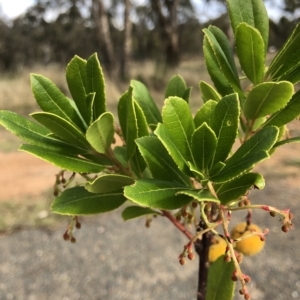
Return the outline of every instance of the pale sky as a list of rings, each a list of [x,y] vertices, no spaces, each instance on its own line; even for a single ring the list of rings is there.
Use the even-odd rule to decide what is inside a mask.
[[[32,0],[0,0],[0,4],[1,8],[0,11],[6,15],[7,17],[12,18],[16,17],[23,13],[29,6],[33,4],[34,1]]]
[[[0,13],[5,15],[9,18],[12,19],[16,17],[25,12],[26,8],[27,8],[34,3],[34,0],[0,0]],[[275,2],[277,5],[270,5],[269,6],[267,2],[267,7],[268,13],[271,18],[276,21],[279,19],[280,15],[278,11],[278,6],[277,6],[282,1],[280,0],[276,0]],[[191,1],[195,4],[196,10],[199,16],[206,14],[208,13],[207,8],[202,6],[204,5],[198,0]],[[213,17],[213,15],[209,14],[205,17],[208,18]]]

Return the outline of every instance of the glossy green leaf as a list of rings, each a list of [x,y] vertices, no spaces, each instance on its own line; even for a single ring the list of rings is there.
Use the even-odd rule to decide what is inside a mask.
[[[256,85],[262,81],[264,75],[265,65],[265,45],[262,37],[259,31],[246,23],[242,23],[238,25],[235,38],[236,38],[236,50],[240,63],[242,69],[251,82]]]
[[[134,105],[134,101],[132,97],[132,88],[130,87],[128,91],[123,94],[120,99],[118,105],[118,114],[119,120],[123,135],[125,139],[127,148],[127,160],[129,160],[133,155],[135,151],[136,145],[134,141],[138,136],[138,127],[135,109]]]
[[[106,167],[99,164],[89,160],[81,158],[77,156],[65,153],[64,151],[57,151],[46,148],[40,147],[40,146],[24,144],[20,146],[19,150],[27,152],[64,170],[81,173],[97,173],[102,171]]]
[[[280,82],[268,82],[262,83],[254,87],[249,93],[244,104],[244,113],[247,118],[252,119],[260,118],[265,116],[276,112],[282,108],[285,107],[291,98],[294,92],[293,85],[289,82],[284,81]]]
[[[218,197],[224,205],[231,201],[236,200],[238,200],[241,196],[246,194],[246,193],[250,188],[254,186],[260,189],[264,188],[265,183],[264,179],[262,175],[257,173],[247,173],[238,178],[231,181],[223,184],[219,184],[215,185],[215,190],[218,196]]]
[[[191,198],[185,195],[180,195],[176,196],[177,192],[184,189],[185,187],[179,184],[174,182],[166,181],[151,179],[138,179],[133,186],[125,186],[124,193],[125,197],[134,202],[140,205],[152,208],[165,209],[169,210],[176,209],[188,204],[191,200]]]
[[[199,181],[204,179],[204,176],[200,170],[199,172],[199,169],[194,165],[190,162],[188,162],[188,165],[190,170],[196,179]]]
[[[91,111],[86,100],[87,94],[87,85],[86,66],[87,62],[81,58],[76,55],[74,57],[67,66],[66,71],[66,77],[69,89],[69,90],[76,105],[86,124],[90,125],[91,115]]]
[[[272,147],[275,148],[291,143],[299,143],[300,141],[300,137],[296,137],[288,139],[287,139],[280,141],[276,143],[274,143],[276,144]]]
[[[192,152],[197,168],[204,174],[209,165],[211,160],[214,155],[217,144],[217,138],[214,132],[207,124],[208,123],[204,123],[195,130],[192,136],[192,145],[191,143]]]
[[[208,29],[204,29],[203,31],[212,49],[219,66],[219,67],[230,84],[237,93],[242,93],[241,89],[238,75],[234,60],[232,49],[230,44],[226,36],[223,31],[218,28],[214,26],[209,26]]]
[[[276,113],[271,116],[266,122],[263,126],[273,126],[282,127],[282,126],[287,124],[297,118],[300,114],[300,91],[297,91],[292,97],[292,98],[285,107]]]
[[[53,133],[60,138],[65,141],[80,147],[91,148],[84,135],[84,134],[71,123],[64,119],[52,113],[40,112],[30,114],[31,118],[32,117],[36,120],[41,124],[49,129]]]
[[[220,68],[219,63],[217,59],[213,49],[210,43],[208,38],[204,35],[203,47],[204,57],[207,69],[212,81],[214,84],[217,90],[221,95],[225,96],[225,95],[233,93],[234,91],[232,87]]]
[[[156,103],[154,101],[145,85],[140,82],[135,80],[131,80],[130,85],[133,89],[133,97],[138,103],[142,109],[146,118],[148,124],[150,128],[154,131],[158,123],[158,122],[162,122],[162,120],[160,112],[157,107]]]
[[[270,126],[262,129],[256,133],[249,139],[241,145],[235,153],[225,162],[226,164],[225,166],[217,175],[211,176],[211,181],[218,183],[226,182],[234,179],[242,175],[253,168],[257,163],[270,157],[268,153],[273,146],[277,140],[278,134],[279,131],[277,127]]]
[[[113,148],[114,155],[124,168],[126,168],[128,167],[127,160],[127,154],[126,147],[121,146],[117,146]]]
[[[233,29],[234,34],[236,34],[239,24],[244,22],[258,30],[263,38],[265,49],[264,53],[266,53],[268,45],[269,39],[269,20],[268,15],[266,9],[262,0],[253,0],[249,1],[241,0],[227,0],[227,3],[231,25]]]
[[[136,218],[146,215],[158,215],[162,214],[158,212],[149,208],[137,206],[128,206],[130,207],[126,207],[122,213],[122,217],[124,221],[125,221]]]
[[[106,152],[111,145],[113,141],[114,135],[114,119],[113,115],[109,112],[104,112],[98,119],[92,123],[90,127],[87,130],[86,134],[86,138],[88,141],[93,147],[96,150],[100,153],[106,153]]]
[[[200,202],[205,201],[220,203],[220,201],[212,195],[209,191],[205,189],[200,189],[202,190],[185,190],[177,192],[177,195],[182,194],[186,195]]]
[[[163,180],[176,181],[182,184],[186,185],[190,185],[189,177],[184,174],[180,171],[178,167],[170,156],[165,148],[161,142],[157,137],[152,136],[150,137],[137,138],[136,142],[140,151],[146,162],[150,171],[154,178]]]
[[[88,181],[85,186],[85,187],[89,192],[94,193],[107,193],[118,190],[128,185],[134,184],[134,180],[130,177],[122,175],[116,174],[103,174],[105,175],[101,175],[92,181]]]
[[[267,72],[267,74],[271,76],[272,80],[277,81],[282,80],[286,80],[292,82],[293,84],[297,83],[300,79],[300,51],[299,47],[300,39],[300,24],[298,24],[290,36],[281,49],[277,54],[273,60]]]
[[[40,75],[35,74],[31,74],[31,85],[32,91],[37,102],[41,109],[48,113],[54,114],[62,118],[75,125],[79,128],[84,132],[85,131],[85,127],[76,110],[72,105],[69,100],[56,86],[53,82],[46,78]]]
[[[232,300],[234,295],[235,286],[235,282],[231,278],[235,268],[234,264],[232,260],[230,262],[226,262],[223,255],[210,265],[208,272],[208,279],[206,297],[207,300]]]
[[[195,125],[196,128],[200,127],[203,123],[207,123],[208,126],[212,126],[211,125],[213,118],[215,108],[217,104],[217,102],[213,100],[208,100],[208,101],[204,103],[201,107],[196,113],[194,117],[194,121]]]
[[[224,97],[218,102],[214,110],[213,119],[211,123],[211,127],[215,133],[217,138],[217,144],[211,166],[220,161],[225,161],[236,139],[238,131],[240,110],[238,95],[235,93]]]
[[[177,96],[182,98],[183,94],[184,94],[186,89],[186,85],[184,79],[179,75],[174,75],[170,80],[167,85],[165,92],[165,99],[172,96]]]
[[[137,124],[137,136],[140,137],[148,136],[149,135],[148,126],[145,116],[141,108],[138,103],[134,100],[134,107],[136,116]],[[138,177],[142,177],[144,171],[146,167],[146,163],[144,159],[137,148],[136,147],[133,155],[131,159],[131,165],[132,169],[134,172]]]
[[[97,53],[92,54],[87,61],[86,67],[87,85],[87,93],[85,94],[95,93],[95,96],[93,106],[93,115],[94,113],[93,120],[97,120],[99,116],[106,111],[106,105],[105,84],[104,77],[100,63],[97,56]]]
[[[62,192],[62,194],[55,198],[51,206],[51,210],[57,214],[68,215],[85,215],[102,213],[111,211],[116,209],[122,205],[127,199],[123,196],[123,191],[117,191],[109,193],[101,194],[96,194],[88,192],[85,188],[81,186],[77,186],[66,190]]]
[[[96,93],[91,93],[87,95],[86,94],[86,98],[85,100],[89,114],[90,118],[87,123],[88,127],[93,121],[94,119],[94,107],[95,97]]]
[[[67,143],[50,136],[50,131],[45,127],[37,123],[31,121],[15,113],[8,111],[0,111],[0,124],[15,135],[31,144],[54,150],[62,151],[66,151],[72,154],[78,154],[83,153],[86,151],[76,145]]]
[[[214,100],[218,102],[221,98],[221,97],[217,91],[209,84],[203,81],[201,81],[199,86],[202,96],[203,102],[205,103],[210,100]]]
[[[190,98],[192,90],[192,87],[190,87],[186,89],[181,97],[183,99],[188,103],[189,103]]]
[[[141,107],[136,100],[135,102],[134,100],[134,108],[137,121],[138,137],[148,136],[149,134],[148,126],[146,118],[143,111]]]
[[[171,97],[166,100],[162,110],[163,124],[168,130],[169,135],[174,144],[182,156],[185,160],[193,162],[191,147],[191,138],[195,128],[194,122],[190,110],[189,105],[182,99],[178,97]]]
[[[266,116],[264,117],[263,117],[255,119],[255,121],[253,125],[252,130],[253,132],[257,131],[260,127],[262,127],[263,124],[267,121],[268,117]]]
[[[155,135],[156,135],[167,150],[169,154],[177,165],[179,169],[185,173],[185,174],[190,175],[191,173],[188,167],[188,163],[179,150],[176,145],[175,145],[171,135],[169,132],[168,128],[163,124],[159,123],[155,131],[154,130]]]
[[[211,171],[210,169],[210,173],[209,171],[211,177],[216,175],[221,172],[221,171],[225,166],[226,164],[222,162],[218,161],[220,162],[218,162],[212,166]]]

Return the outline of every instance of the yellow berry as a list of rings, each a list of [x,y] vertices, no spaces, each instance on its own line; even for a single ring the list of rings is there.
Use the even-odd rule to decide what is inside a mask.
[[[225,254],[226,249],[227,245],[225,240],[219,236],[215,235],[212,239],[211,245],[209,249],[209,262],[211,263],[218,259],[220,256]]]
[[[258,236],[250,236],[252,237],[245,238],[240,241],[236,242],[236,244],[235,249],[239,252],[247,256],[250,256],[255,255],[261,251],[263,249],[265,242],[261,240],[262,239]],[[246,222],[244,222],[236,225],[232,230],[231,234],[231,238],[234,240],[252,234],[253,232],[257,232],[261,233],[262,231],[257,225],[252,223],[248,226],[247,226]]]

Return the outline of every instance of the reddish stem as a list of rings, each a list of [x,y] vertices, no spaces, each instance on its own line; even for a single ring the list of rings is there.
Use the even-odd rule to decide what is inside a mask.
[[[182,233],[186,235],[186,236],[190,241],[193,237],[193,234],[185,228],[185,226],[180,223],[171,213],[165,210],[162,210],[163,215],[169,219]]]

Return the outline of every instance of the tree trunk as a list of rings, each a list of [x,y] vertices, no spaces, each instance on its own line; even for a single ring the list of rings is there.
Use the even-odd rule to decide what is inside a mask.
[[[125,81],[129,79],[129,68],[131,51],[132,43],[131,35],[132,25],[130,18],[131,3],[130,0],[124,0],[124,22],[123,43],[123,47],[121,59],[120,72],[120,78]]]
[[[177,12],[179,0],[165,0],[164,2],[168,12],[168,16],[164,15],[162,6],[160,0],[151,0],[152,5],[153,9],[157,14],[158,18],[162,31],[162,38],[166,43],[166,61],[167,65],[171,67],[175,67],[179,64],[180,60],[179,46],[178,29]]]
[[[109,20],[103,4],[103,0],[92,0],[92,11],[93,17],[95,24],[97,39],[99,46],[103,54],[104,60],[102,60],[105,69],[107,73],[110,78],[115,79],[116,74],[117,70],[116,69],[117,67],[113,45],[110,34],[109,25]]]

